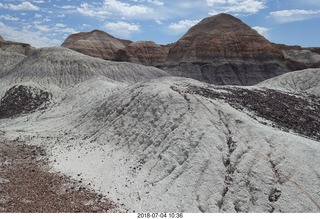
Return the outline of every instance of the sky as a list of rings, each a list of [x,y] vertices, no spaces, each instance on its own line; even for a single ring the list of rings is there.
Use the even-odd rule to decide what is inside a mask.
[[[133,41],[150,40],[160,44],[166,44],[176,42],[191,27],[205,18],[220,13],[228,13],[238,18],[256,30],[271,42],[292,45],[299,45],[305,47],[320,47],[320,0],[174,0],[95,0],[91,1],[85,0],[0,0],[0,35],[6,40],[28,43],[37,48],[41,47],[58,46],[71,34],[78,32],[89,32],[95,29],[102,30],[116,37]]]

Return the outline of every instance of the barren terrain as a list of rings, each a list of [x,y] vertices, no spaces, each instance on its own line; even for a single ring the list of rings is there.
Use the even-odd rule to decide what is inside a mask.
[[[79,181],[75,181],[60,173],[52,172],[47,164],[47,155],[44,149],[36,146],[27,145],[17,141],[10,142],[6,141],[0,143],[0,212],[15,212],[26,213],[30,212],[37,213],[82,212],[112,212],[116,211],[116,205],[101,194],[95,192]]]

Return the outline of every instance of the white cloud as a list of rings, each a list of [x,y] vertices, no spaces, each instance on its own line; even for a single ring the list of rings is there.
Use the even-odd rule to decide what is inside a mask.
[[[132,5],[128,3],[124,3],[120,1],[114,0],[104,0],[103,4],[98,6],[93,4],[84,3],[80,5],[77,9],[78,12],[86,16],[96,17],[101,18],[107,18],[108,16],[124,18],[138,18],[147,17],[152,18],[153,16],[154,10],[151,8],[144,5]]]
[[[165,4],[161,1],[157,0],[147,0],[148,3],[150,3],[154,4],[158,6],[162,6]]]
[[[253,27],[252,28],[257,31],[260,35],[267,37],[268,33],[270,30],[270,28],[263,27],[257,26]]]
[[[40,14],[36,13],[34,16],[34,18],[41,18],[43,16]]]
[[[159,0],[130,0],[134,2],[145,3],[151,3],[158,6],[162,6],[166,4],[165,3]]]
[[[63,27],[61,28],[66,27],[66,25],[61,23],[58,23],[54,26],[59,27]]]
[[[0,3],[0,8],[8,9],[9,10],[26,10],[37,11],[41,9],[37,6],[36,6],[29,2],[22,2],[22,3],[17,5],[9,4],[4,4]]]
[[[65,27],[61,28],[63,27],[56,27],[58,28],[53,28],[54,32],[59,33],[64,33],[73,34],[77,32],[79,32],[73,28]]]
[[[66,5],[62,6],[55,6],[62,9],[74,9],[78,7],[70,5],[69,5]]]
[[[43,32],[46,32],[51,31],[51,28],[45,25],[43,25],[35,24],[34,27],[35,28]]]
[[[200,20],[180,20],[180,21],[176,23],[172,23],[167,27],[172,31],[173,31],[174,34],[177,34],[185,32],[190,28],[196,24],[200,22]]]
[[[148,14],[153,13],[153,9],[143,5],[132,5],[115,0],[105,0],[104,3],[104,9],[108,10],[115,13],[119,13],[123,16],[128,17],[135,17]]]
[[[19,29],[19,30],[13,27],[8,26],[0,22],[0,31],[2,35],[5,39],[13,41],[20,42],[28,43],[35,47],[46,47],[60,45],[61,41],[56,39],[50,38],[49,38],[39,31],[31,31],[27,29]]]
[[[120,37],[129,37],[132,33],[139,32],[140,30],[140,25],[138,24],[123,22],[124,21],[121,21],[117,22],[109,22],[105,24],[105,27],[107,31],[111,33],[116,35]]]
[[[0,15],[0,20],[13,21],[19,21],[20,19],[16,17],[12,17],[11,15]]]
[[[264,0],[206,0],[208,6],[213,8],[213,12],[209,13],[211,14],[222,13],[220,12],[229,13],[247,13],[254,14],[265,8],[266,8],[266,1]]]
[[[102,18],[106,18],[109,15],[111,15],[110,12],[104,10],[100,8],[100,9],[88,4],[89,3],[82,3],[77,9],[78,12],[86,16]]]
[[[284,10],[271,12],[269,15],[269,17],[280,23],[286,23],[298,21],[301,21],[313,18],[319,16],[320,16],[320,10],[304,10],[297,9],[293,10]]]
[[[162,25],[164,23],[160,20],[162,19],[156,19],[155,22],[160,25]]]

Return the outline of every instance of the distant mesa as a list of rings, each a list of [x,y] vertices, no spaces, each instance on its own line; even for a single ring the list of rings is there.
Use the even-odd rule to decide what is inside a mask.
[[[80,33],[70,35],[65,41],[62,46],[90,56],[99,58],[107,60],[114,60],[116,54],[118,50],[123,49],[132,41],[122,40],[114,37],[102,31],[94,30],[94,31],[87,33],[82,32]]]
[[[94,30],[94,31],[87,33],[82,32],[80,33],[70,35],[65,41],[62,46],[76,51],[90,56],[100,58],[106,60],[131,62],[145,65],[156,66],[162,65],[166,61],[167,55],[169,51],[165,46],[161,46],[155,43],[150,41],[132,42],[133,41],[119,39],[104,32],[99,30]]]
[[[223,13],[206,18],[194,26],[183,36],[175,43],[168,45],[159,45],[150,41],[145,41],[133,42],[116,38],[102,31],[97,30],[87,33],[79,33],[69,36],[62,45],[63,46],[90,56],[101,58],[107,60],[132,62],[146,65],[155,66],[168,72],[172,75],[186,77],[196,79],[205,82],[215,84],[252,85],[290,71],[299,70],[318,66],[320,62],[319,50],[315,48],[310,48],[304,49],[298,46],[292,47],[281,45],[271,43],[257,32],[240,20],[228,14]]]

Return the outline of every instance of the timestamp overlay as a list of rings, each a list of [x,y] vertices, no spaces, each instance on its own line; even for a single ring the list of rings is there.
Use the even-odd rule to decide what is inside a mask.
[[[103,213],[73,214],[59,214],[59,218],[74,219],[72,218],[79,219],[85,219],[90,218],[97,219],[95,218],[102,219],[124,219],[147,218],[160,218],[169,219],[173,218],[194,219],[227,219],[231,218],[240,219],[257,219],[255,218],[264,219],[270,219],[271,214],[257,213],[249,213],[251,214],[245,213],[203,213],[173,213],[161,212],[157,213],[153,212],[144,212],[139,213]],[[316,214],[299,214],[299,216],[302,215],[304,219],[318,219],[320,215]],[[1,214],[1,219],[16,219],[17,214]],[[283,219],[284,214],[272,214],[272,218],[275,219]],[[42,219],[44,215],[40,214],[32,214],[32,219]],[[56,218],[56,214],[47,214],[46,217],[54,219]],[[285,216],[294,216],[294,214],[285,214]],[[20,214],[21,218],[25,218],[24,214]]]
[[[165,219],[169,218],[170,219],[170,218],[174,219],[177,218],[177,219],[185,217],[183,213],[137,213],[137,218],[141,219],[144,218],[167,218]]]

